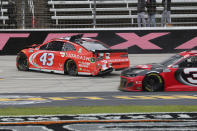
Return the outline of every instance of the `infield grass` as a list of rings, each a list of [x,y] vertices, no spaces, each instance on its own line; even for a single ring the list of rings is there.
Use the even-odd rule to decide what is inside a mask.
[[[49,115],[68,114],[87,114],[106,113],[140,113],[144,112],[148,113],[153,112],[197,112],[197,106],[179,106],[181,105],[175,106],[133,106],[127,106],[123,105],[121,106],[89,106],[84,107],[78,106],[57,107],[42,107],[24,108],[1,108],[0,110],[0,114],[1,116],[20,115]]]

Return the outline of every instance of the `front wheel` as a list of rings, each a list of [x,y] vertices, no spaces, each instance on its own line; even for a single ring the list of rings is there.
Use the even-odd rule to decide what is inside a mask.
[[[72,76],[76,76],[78,74],[77,67],[76,63],[72,60],[68,60],[66,63],[65,69],[67,70],[65,72],[70,75]]]
[[[146,76],[145,77],[143,81],[143,89],[146,91],[152,92],[161,91],[163,90],[164,83],[162,78],[159,74],[155,73],[151,73]]]
[[[19,55],[18,53],[17,60],[17,69],[21,71],[28,71],[29,70],[29,66],[27,57],[24,53],[20,53]]]

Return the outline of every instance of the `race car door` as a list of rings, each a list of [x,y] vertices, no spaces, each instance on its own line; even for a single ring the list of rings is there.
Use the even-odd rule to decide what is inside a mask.
[[[171,71],[167,77],[168,81],[165,82],[169,85],[167,85],[167,88],[172,89],[175,91],[176,90],[186,91],[191,90],[197,90],[197,56],[191,56],[178,63],[177,64],[177,65],[172,66]]]
[[[52,41],[40,47],[40,50],[42,50],[38,56],[39,62],[40,69],[46,71],[54,71],[59,70],[61,69],[63,65],[62,62],[63,64],[61,57],[61,53],[64,42],[58,41]]]

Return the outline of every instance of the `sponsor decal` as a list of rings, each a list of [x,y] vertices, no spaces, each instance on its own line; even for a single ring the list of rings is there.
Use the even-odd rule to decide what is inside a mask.
[[[129,59],[127,58],[125,59],[111,59],[107,61],[109,62],[122,62],[129,61]]]
[[[65,57],[65,52],[60,52],[61,57]]]
[[[90,70],[85,68],[84,67],[83,71],[88,72],[90,72]]]
[[[89,66],[90,64],[90,62],[79,61],[78,63],[81,64]]]
[[[78,53],[82,53],[82,49],[81,47],[78,51]]]
[[[63,68],[63,64],[59,64],[59,68]]]
[[[78,59],[86,61],[89,61],[90,58],[86,56],[79,55],[75,54],[66,53],[66,57]]]
[[[96,61],[97,60],[93,57],[88,60],[92,63],[95,63]]]
[[[91,72],[90,71],[89,69],[85,69],[85,68],[89,68],[90,64],[91,63],[87,62],[79,61],[79,65],[78,63],[79,67],[82,67],[83,69],[83,71]]]
[[[90,65],[80,64],[79,63],[79,67],[81,67],[88,68],[89,66]]]

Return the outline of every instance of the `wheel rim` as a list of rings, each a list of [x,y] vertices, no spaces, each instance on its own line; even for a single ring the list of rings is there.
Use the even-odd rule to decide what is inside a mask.
[[[18,68],[21,70],[27,70],[28,68],[28,62],[26,56],[23,56],[23,55],[19,57],[18,64]]]
[[[156,91],[159,89],[160,89],[161,85],[160,80],[155,76],[151,76],[147,77],[144,83],[144,88],[149,91],[151,92]]]
[[[69,62],[68,60],[67,66],[67,70],[69,75],[77,75],[77,67],[74,61],[70,60]]]

